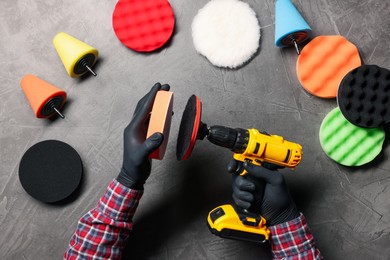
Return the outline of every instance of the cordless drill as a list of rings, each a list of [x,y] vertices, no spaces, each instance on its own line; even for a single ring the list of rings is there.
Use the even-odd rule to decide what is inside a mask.
[[[302,148],[299,144],[287,141],[282,136],[272,135],[253,129],[246,129],[238,128],[234,129],[222,126],[213,126],[209,127],[205,124],[201,123],[200,130],[196,139],[202,139],[206,136],[210,142],[219,146],[227,148],[234,152],[233,158],[241,163],[247,161],[259,166],[265,164],[281,167],[295,168],[300,163],[302,155]],[[208,216],[208,226],[213,234],[226,238],[257,242],[263,242],[268,240],[270,232],[266,226],[266,220],[258,213],[245,210],[233,205],[222,205],[212,210]],[[247,172],[243,169],[241,169],[240,175],[245,175]]]

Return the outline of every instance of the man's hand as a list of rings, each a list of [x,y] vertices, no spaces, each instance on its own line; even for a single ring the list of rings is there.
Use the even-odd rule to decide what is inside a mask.
[[[233,199],[238,206],[260,214],[267,220],[267,225],[270,226],[276,225],[297,218],[300,214],[295,205],[289,192],[282,174],[277,171],[273,171],[247,162],[243,164],[232,159],[228,167],[229,172],[233,173]],[[236,171],[242,167],[250,174],[241,177]]]
[[[156,83],[152,88],[149,93],[144,96],[138,103],[137,105],[131,121],[124,131],[124,142],[123,163],[122,168],[117,178],[118,182],[132,189],[142,190],[145,182],[149,176],[151,171],[151,161],[148,156],[160,146],[164,138],[162,133],[155,133],[147,139],[146,138],[150,116],[156,94],[160,90],[169,91],[170,87],[168,84],[162,85],[160,83]]]

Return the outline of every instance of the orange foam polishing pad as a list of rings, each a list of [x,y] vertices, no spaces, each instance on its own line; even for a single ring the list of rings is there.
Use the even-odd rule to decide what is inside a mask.
[[[22,79],[20,84],[37,118],[46,118],[51,116],[55,113],[53,109],[47,107],[48,102],[53,99],[58,98],[58,104],[57,109],[60,109],[66,101],[67,96],[66,92],[51,84],[31,74],[26,74]]]
[[[342,36],[318,36],[306,45],[299,56],[297,62],[297,72],[298,78],[303,88],[313,95],[323,98],[335,98],[337,95],[338,88],[344,76],[353,69],[361,65],[361,61],[357,47]]]
[[[150,156],[150,158],[155,159],[162,160],[164,156],[166,149],[168,141],[171,123],[172,114],[173,106],[173,92],[165,91],[162,90],[157,92],[151,113],[149,125],[147,133],[147,138],[154,134],[154,133],[159,132],[163,134],[164,138],[163,142],[158,149],[153,152]]]

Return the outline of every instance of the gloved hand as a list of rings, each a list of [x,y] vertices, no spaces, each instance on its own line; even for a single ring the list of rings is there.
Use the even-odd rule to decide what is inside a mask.
[[[161,83],[156,83],[152,88],[149,93],[144,96],[137,104],[133,117],[131,121],[124,131],[124,141],[123,164],[120,172],[117,178],[118,182],[132,189],[142,190],[145,182],[149,176],[151,171],[151,160],[148,156],[159,147],[163,141],[163,137],[162,133],[155,133],[146,140],[146,136],[151,112],[157,91],[162,90],[168,91],[171,87],[166,84],[161,86]]]
[[[251,163],[246,162],[243,164],[232,159],[228,166],[228,171],[233,173],[233,198],[236,204],[240,207],[260,214],[267,220],[267,225],[271,226],[286,222],[296,218],[301,214],[297,209],[296,206],[291,197],[282,174],[277,171],[273,171],[264,167],[254,165]],[[249,173],[241,177],[237,171],[242,166]]]

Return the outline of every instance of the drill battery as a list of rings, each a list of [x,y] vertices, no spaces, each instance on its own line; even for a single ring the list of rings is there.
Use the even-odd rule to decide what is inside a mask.
[[[211,211],[210,211],[207,219],[208,227],[212,233],[223,238],[241,240],[258,243],[263,243],[269,239],[270,232],[266,225],[266,220],[258,214],[252,213],[236,208],[228,204],[217,207]]]

